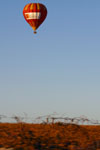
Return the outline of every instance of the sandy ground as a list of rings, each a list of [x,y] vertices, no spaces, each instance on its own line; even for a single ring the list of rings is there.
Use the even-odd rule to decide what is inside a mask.
[[[13,148],[5,149],[7,148],[0,148],[0,150],[13,150]]]

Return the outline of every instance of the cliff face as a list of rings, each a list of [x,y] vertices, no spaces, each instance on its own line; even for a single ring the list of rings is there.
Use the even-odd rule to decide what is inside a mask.
[[[81,149],[86,150],[86,149],[95,150],[98,148],[100,148],[100,126],[82,126],[70,124],[66,125],[61,123],[49,124],[31,124],[19,123],[15,124],[1,123],[0,126],[0,147],[11,148],[11,147],[15,149],[16,150],[57,150],[77,150]]]

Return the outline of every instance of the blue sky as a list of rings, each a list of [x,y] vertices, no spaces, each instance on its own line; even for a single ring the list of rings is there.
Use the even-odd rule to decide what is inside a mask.
[[[0,26],[0,114],[4,114],[9,115],[17,114],[22,115],[24,111],[30,116],[34,115],[36,116],[49,114],[55,112],[61,114],[65,113],[67,117],[68,116],[79,116],[84,115],[90,118],[100,119],[100,0],[83,0],[85,1],[79,0],[54,0],[42,0],[38,1],[28,0],[16,0],[18,1],[11,0],[7,1],[1,0],[0,9],[0,19],[1,17]],[[25,22],[22,12],[25,5],[31,2],[39,2],[45,4],[48,10],[48,14],[47,18],[37,31],[39,31],[35,36],[30,26]]]

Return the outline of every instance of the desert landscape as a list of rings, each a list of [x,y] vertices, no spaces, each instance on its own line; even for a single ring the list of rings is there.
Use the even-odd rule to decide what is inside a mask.
[[[82,125],[70,124],[66,124],[58,122],[59,123],[49,124],[38,124],[18,123],[12,123],[14,124],[8,123],[0,123],[0,150],[5,150],[5,148],[9,150],[53,150],[99,150],[100,148],[100,126],[90,125]]]

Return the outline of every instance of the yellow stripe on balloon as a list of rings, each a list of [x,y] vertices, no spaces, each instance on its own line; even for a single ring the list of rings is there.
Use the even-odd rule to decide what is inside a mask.
[[[32,23],[32,27],[35,27],[35,23],[33,21]]]
[[[33,2],[30,7],[30,10],[33,10],[34,6]]]
[[[37,5],[37,10],[40,10],[40,6],[38,2]]]
[[[24,10],[26,11],[28,8],[30,4],[28,4],[26,5]]]
[[[32,26],[33,30],[35,31],[36,30],[36,26]]]

